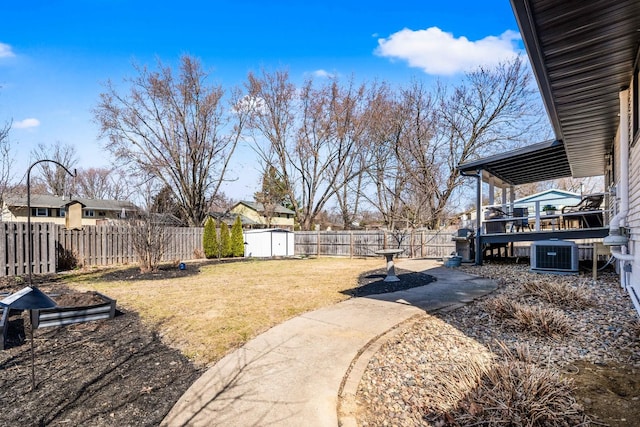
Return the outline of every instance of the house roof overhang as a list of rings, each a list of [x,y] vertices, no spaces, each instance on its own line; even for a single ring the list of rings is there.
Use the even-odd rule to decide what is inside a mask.
[[[536,182],[562,178],[571,176],[571,171],[564,147],[561,141],[555,140],[534,144],[518,149],[459,165],[458,170],[464,174],[482,172],[483,181],[492,182],[500,187],[513,186]]]
[[[595,0],[591,1],[573,0],[511,0],[511,4],[557,140],[563,141],[573,177],[577,178],[604,174],[607,162],[606,156],[610,154],[619,123],[619,92],[630,84],[634,69],[640,36],[640,3],[636,0]]]

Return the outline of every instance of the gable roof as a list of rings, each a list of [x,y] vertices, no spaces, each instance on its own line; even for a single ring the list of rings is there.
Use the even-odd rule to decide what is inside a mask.
[[[637,0],[568,1],[564,0],[511,0],[512,7],[550,119],[557,139],[563,141],[573,176],[577,178],[604,174],[607,161],[606,157],[611,151],[619,121],[619,103],[618,92],[629,85],[632,77],[640,38],[640,6]]]
[[[242,226],[247,226],[258,225],[257,222],[243,215],[233,212],[211,212],[207,215],[218,221],[224,222],[228,225],[233,225],[233,224],[238,216],[241,221]]]
[[[259,213],[265,211],[263,203],[244,201],[240,201],[233,207],[243,204]],[[294,215],[295,212],[281,205],[277,205],[274,210],[275,213]]]
[[[540,192],[524,197],[518,199],[513,202],[518,203],[523,203],[536,201],[540,200],[559,199],[574,199],[579,201],[582,198],[579,194],[563,190],[557,189],[551,189]]]

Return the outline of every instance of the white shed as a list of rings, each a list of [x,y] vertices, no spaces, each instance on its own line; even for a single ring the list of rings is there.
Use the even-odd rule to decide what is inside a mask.
[[[290,256],[294,256],[294,233],[284,229],[257,229],[253,230],[244,230],[245,253],[245,257],[263,257]]]

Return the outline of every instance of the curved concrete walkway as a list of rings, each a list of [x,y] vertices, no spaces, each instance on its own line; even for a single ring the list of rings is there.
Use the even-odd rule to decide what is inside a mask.
[[[444,268],[440,262],[429,260],[400,260],[396,266],[407,270],[422,271],[436,277],[436,281],[418,288],[386,294],[350,299],[334,305],[298,316],[272,328],[225,357],[207,371],[189,388],[163,421],[162,426],[322,426],[355,425],[355,419],[350,416],[349,404],[366,363],[383,337],[396,326],[417,315],[469,302],[494,290],[497,286],[493,281],[465,274],[455,269]],[[340,392],[346,404],[338,412],[338,403]]]

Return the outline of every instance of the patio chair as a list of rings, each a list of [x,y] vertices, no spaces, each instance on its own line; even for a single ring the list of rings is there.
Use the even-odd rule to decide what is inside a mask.
[[[528,211],[528,207],[523,208],[513,208],[513,216],[514,218],[511,224],[510,232],[513,232],[514,227],[516,231],[524,231],[525,228],[528,228],[531,232],[531,225],[529,224]]]
[[[594,212],[600,210],[600,207],[604,199],[604,194],[585,196],[578,204],[571,206],[564,206],[562,209],[564,228],[567,228],[566,223],[573,220],[578,219],[581,228],[603,227],[603,217],[602,212]],[[570,214],[566,216],[565,214]]]
[[[488,207],[486,210],[486,219],[493,221],[489,222],[485,222],[485,231],[487,234],[500,233],[506,233],[506,223],[503,219],[507,217],[507,214],[498,207]]]

